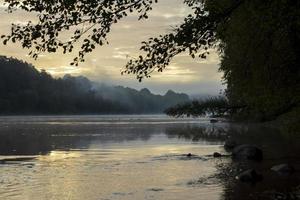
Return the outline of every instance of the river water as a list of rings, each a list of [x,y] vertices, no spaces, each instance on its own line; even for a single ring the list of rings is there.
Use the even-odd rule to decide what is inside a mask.
[[[103,115],[99,116],[36,116],[0,117],[0,199],[7,200],[131,200],[147,199],[151,200],[216,199],[270,199],[299,198],[300,177],[298,171],[291,175],[279,175],[269,170],[273,165],[283,163],[291,163],[296,169],[300,169],[300,141],[299,136],[284,134],[277,130],[256,125],[244,125],[232,124],[223,122],[211,124],[207,118],[187,119],[175,119],[160,115]],[[213,151],[228,154],[223,147],[224,141],[229,137],[240,143],[255,144],[264,150],[264,160],[260,162],[240,162],[232,161],[230,157],[212,158]],[[235,177],[239,172],[252,167],[264,175],[263,181],[255,184],[240,183]],[[187,153],[193,153],[192,157],[186,157]]]

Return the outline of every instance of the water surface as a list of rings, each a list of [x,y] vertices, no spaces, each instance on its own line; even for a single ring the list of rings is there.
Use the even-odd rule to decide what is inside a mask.
[[[58,200],[80,200],[84,199],[93,200],[113,200],[122,199],[126,200],[153,199],[173,200],[190,199],[239,199],[243,196],[247,199],[271,198],[275,190],[276,194],[297,190],[299,183],[298,173],[287,177],[280,177],[269,172],[269,168],[274,164],[282,162],[292,162],[298,168],[299,163],[298,150],[299,144],[297,138],[291,140],[280,132],[255,126],[243,126],[225,123],[210,124],[208,119],[175,119],[160,115],[126,115],[112,116],[34,116],[0,117],[0,199],[11,200]],[[235,163],[229,157],[218,159],[211,156],[214,151],[229,154],[223,148],[223,143],[229,137],[235,138],[239,143],[253,143],[264,149],[266,156],[265,162],[259,163]],[[254,185],[240,184],[234,177],[241,169],[253,167],[266,174],[265,182]],[[187,157],[186,153],[193,153],[193,157]]]

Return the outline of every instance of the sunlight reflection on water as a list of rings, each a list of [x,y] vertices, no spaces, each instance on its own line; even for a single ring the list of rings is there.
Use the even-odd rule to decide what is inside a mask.
[[[186,120],[179,119],[175,120],[160,116],[142,117],[125,117],[111,118],[79,117],[74,116],[65,118],[46,117],[42,118],[33,117],[25,118],[20,117],[0,118],[0,124],[8,126],[1,126],[0,133],[7,140],[17,142],[1,153],[7,156],[1,156],[0,160],[11,158],[0,165],[0,199],[15,200],[23,199],[28,200],[52,199],[75,200],[87,199],[91,200],[108,199],[180,199],[188,198],[193,199],[218,199],[222,190],[220,185],[195,188],[188,186],[188,182],[200,176],[213,174],[216,170],[211,159],[184,159],[189,152],[205,157],[215,151],[220,151],[220,144],[208,144],[170,137],[166,134],[165,129],[179,125],[207,123],[198,119]],[[41,146],[34,142],[40,142]],[[23,148],[18,145],[24,144]]]
[[[273,199],[272,195],[294,190],[300,183],[300,137],[283,134],[278,130],[256,125],[239,125],[220,122],[212,125],[207,118],[193,119],[173,119],[161,115],[143,116],[126,116],[100,116],[52,116],[0,117],[0,199],[9,200],[137,200],[145,199],[156,200],[208,199],[213,200],[240,200],[266,199],[266,194],[270,194],[268,199]],[[229,137],[240,144],[255,144],[264,150],[264,161],[257,163],[234,162],[230,157],[218,158],[213,158],[211,153],[216,152],[229,155],[221,145]],[[234,177],[243,169],[247,169],[251,167],[264,174],[264,181],[255,185],[240,184]],[[272,166],[281,163],[292,163],[298,171],[291,176],[280,177],[269,170]],[[188,157],[188,152],[194,155]]]

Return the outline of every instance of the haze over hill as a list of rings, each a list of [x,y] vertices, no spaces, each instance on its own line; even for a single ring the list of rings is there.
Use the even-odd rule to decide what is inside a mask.
[[[62,78],[54,78],[44,70],[40,72],[33,66],[19,60],[2,56],[0,59],[0,114],[117,114],[160,113],[169,107],[179,103],[189,101],[188,95],[181,93],[176,93],[171,90],[167,91],[164,95],[155,95],[145,88],[139,91],[131,88],[120,86],[110,86],[96,82],[93,82],[83,76],[74,77],[70,75],[66,75]]]

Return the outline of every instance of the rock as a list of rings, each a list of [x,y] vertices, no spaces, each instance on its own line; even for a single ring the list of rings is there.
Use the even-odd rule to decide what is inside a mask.
[[[226,140],[224,146],[225,149],[227,150],[231,150],[237,146],[237,143],[235,141],[231,140]]]
[[[194,156],[190,153],[189,153],[185,156],[190,157]]]
[[[219,121],[216,119],[212,119],[211,118],[210,123],[217,123]]]
[[[263,158],[263,154],[262,150],[257,147],[253,145],[247,145],[243,144],[245,145],[240,145],[234,148],[232,152],[232,157],[233,159],[244,160],[250,160],[261,161]]]
[[[262,175],[257,173],[254,169],[251,169],[247,170],[243,172],[237,176],[237,179],[241,181],[241,182],[254,183],[261,181],[263,178],[263,176]]]
[[[276,165],[271,168],[271,170],[276,172],[282,175],[288,175],[292,174],[295,170],[294,167],[288,164],[278,164],[280,165]]]
[[[222,154],[218,153],[219,152],[214,152],[213,155],[213,157],[217,158],[218,157],[222,157]]]

